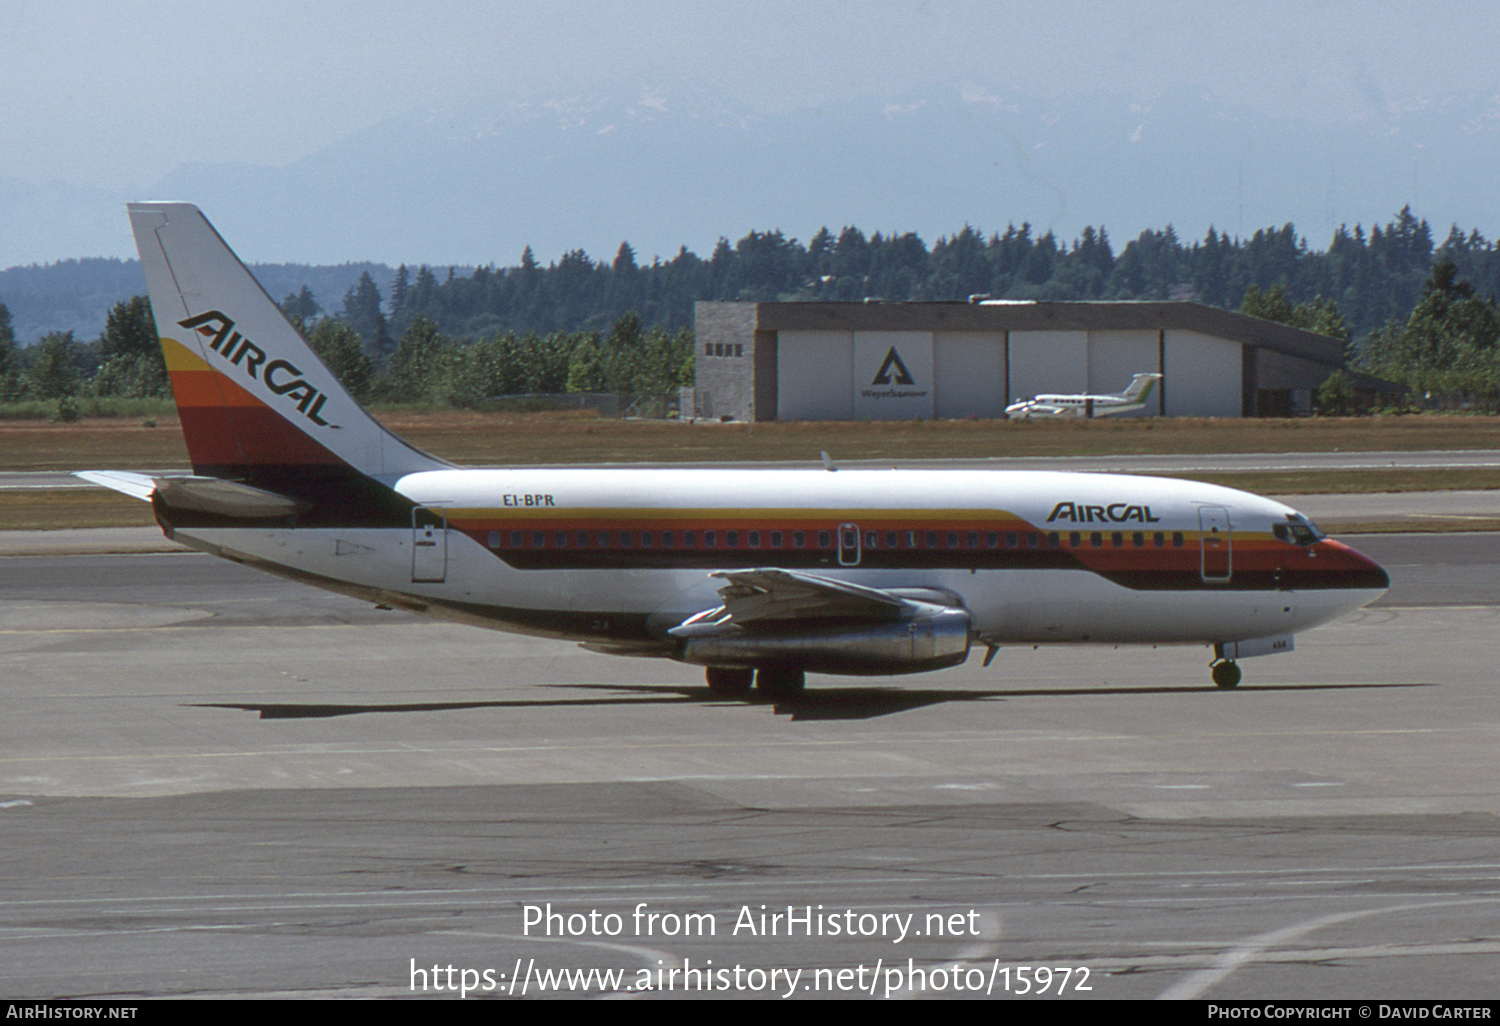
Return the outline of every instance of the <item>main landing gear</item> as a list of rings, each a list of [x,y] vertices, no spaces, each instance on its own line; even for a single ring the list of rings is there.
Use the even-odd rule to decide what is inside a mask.
[[[793,697],[801,693],[805,685],[805,673],[801,669],[778,667],[761,667],[756,674],[757,690],[765,697],[771,699],[781,699]]]
[[[1210,664],[1212,681],[1218,687],[1224,689],[1234,688],[1240,683],[1242,676],[1241,671],[1236,662],[1228,659],[1219,659]]]
[[[718,667],[707,667],[706,672],[707,687],[715,696],[726,698],[741,698],[749,693],[753,680],[754,670],[746,668]]]
[[[792,697],[802,692],[805,685],[805,672],[799,669],[784,667],[763,667],[759,669],[724,667],[707,667],[706,672],[707,687],[715,696],[725,698],[742,698],[749,694],[753,680],[762,695],[769,699],[782,699]]]

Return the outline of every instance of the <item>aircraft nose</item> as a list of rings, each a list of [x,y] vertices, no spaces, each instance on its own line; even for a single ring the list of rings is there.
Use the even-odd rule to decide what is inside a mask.
[[[1390,579],[1386,570],[1377,563],[1344,543],[1324,538],[1315,544],[1314,549],[1323,561],[1320,571],[1332,576],[1339,588],[1377,590],[1383,592],[1390,587]]]

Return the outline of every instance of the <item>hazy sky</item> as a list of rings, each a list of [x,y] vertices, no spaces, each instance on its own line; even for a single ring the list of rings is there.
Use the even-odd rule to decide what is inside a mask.
[[[544,92],[622,79],[678,80],[723,90],[761,109],[806,106],[867,92],[894,93],[919,82],[972,76],[1042,92],[1110,90],[1149,95],[1173,84],[1187,84],[1266,111],[1319,118],[1356,118],[1385,103],[1419,103],[1445,91],[1495,90],[1500,4],[1470,2],[1117,2],[973,2],[969,0],[718,0],[412,2],[273,0],[249,2],[0,0],[0,173],[36,182],[54,179],[112,187],[146,186],[179,162],[208,159],[283,164],[396,112],[456,95],[495,91]]]
[[[1369,118],[1396,106],[1422,106],[1454,92],[1500,96],[1500,4],[1466,0],[1252,3],[1095,0],[1005,2],[886,0],[467,0],[256,0],[252,2],[0,0],[0,177],[119,190],[144,199],[158,178],[182,163],[236,161],[282,166],[399,112],[461,96],[550,94],[610,82],[682,83],[729,95],[763,112],[805,107],[868,93],[893,95],[918,83],[969,79],[1046,94],[1104,91],[1149,99],[1167,88],[1185,86],[1272,114],[1325,121]]]

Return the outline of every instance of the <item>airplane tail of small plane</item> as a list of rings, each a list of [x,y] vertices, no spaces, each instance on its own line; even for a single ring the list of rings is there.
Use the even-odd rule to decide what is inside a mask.
[[[380,425],[353,399],[195,206],[183,203],[135,203],[128,209],[172,386],[195,475],[237,481],[279,493],[311,480],[359,475],[390,479],[405,473],[448,465],[408,445]]]
[[[1149,398],[1157,383],[1163,376],[1159,373],[1144,373],[1134,375],[1130,383],[1125,390],[1116,397],[1127,403],[1136,404],[1144,404]]]

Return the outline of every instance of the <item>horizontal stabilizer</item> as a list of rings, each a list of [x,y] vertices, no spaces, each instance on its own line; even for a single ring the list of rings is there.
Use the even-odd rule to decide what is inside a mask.
[[[83,471],[73,473],[76,477],[138,499],[149,502],[156,487],[156,480],[148,475],[123,471]]]
[[[238,482],[196,475],[171,475],[154,477],[142,474],[117,471],[85,471],[75,474],[80,478],[147,501],[156,496],[169,507],[245,518],[270,518],[290,516],[306,510],[307,504],[285,496]]]

